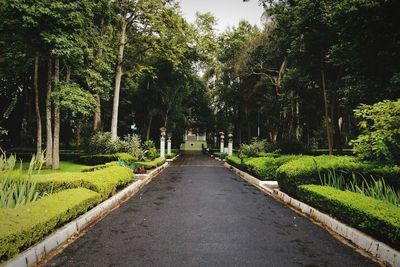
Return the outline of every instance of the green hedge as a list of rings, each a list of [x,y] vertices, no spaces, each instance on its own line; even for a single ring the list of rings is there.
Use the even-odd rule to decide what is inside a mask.
[[[123,161],[127,164],[133,164],[138,160],[131,155],[127,153],[117,153],[115,154],[99,154],[82,156],[79,158],[79,162],[86,165],[91,165],[91,166],[95,165],[99,165],[114,161],[122,160]]]
[[[167,154],[166,157],[166,159],[170,159],[174,158],[177,154],[176,154],[172,152],[170,153],[172,154]]]
[[[143,162],[135,162],[135,165],[138,166],[142,166],[147,170],[156,168],[160,166],[165,163],[166,160],[163,158],[159,157],[151,161]]]
[[[58,173],[42,175],[35,175],[31,178],[37,183],[38,191],[43,192],[58,191],[71,188],[83,187],[100,193],[103,199],[107,198],[118,190],[132,181],[133,177],[132,169],[120,166],[112,166],[110,167],[91,172],[63,173]]]
[[[269,156],[250,158],[245,158],[242,163],[240,158],[234,155],[226,157],[226,161],[230,164],[244,171],[249,173],[262,180],[276,180],[276,170],[282,165],[292,160],[300,158],[305,156],[295,155],[285,155],[279,156],[276,154],[271,153],[267,154],[264,154]]]
[[[84,167],[81,168],[81,172],[90,172],[107,168],[114,166],[119,166],[117,162],[110,162],[108,163],[99,165]]]
[[[303,185],[299,187],[299,195],[301,200],[325,212],[333,215],[342,221],[362,231],[367,233],[376,238],[393,246],[398,250],[400,247],[400,207],[357,193],[346,191],[342,191],[331,187],[315,185]]]
[[[283,155],[279,157],[266,157],[250,158],[245,160],[246,170],[253,175],[262,180],[276,180],[276,170],[282,165],[292,160],[304,157],[305,156],[293,155]]]
[[[28,247],[39,241],[53,230],[83,213],[95,205],[100,202],[100,195],[90,190],[82,188],[76,188],[63,191],[42,198],[35,202],[12,209],[0,209],[0,261],[6,260],[17,254]]]
[[[311,156],[303,156],[299,158],[288,162],[279,167],[276,172],[279,185],[282,190],[290,195],[297,196],[297,186],[304,184],[320,184],[319,172],[322,175],[333,169],[338,172],[342,171],[347,172],[356,172],[363,173],[368,168],[365,164],[358,162],[355,157],[347,156],[319,156],[315,157]]]

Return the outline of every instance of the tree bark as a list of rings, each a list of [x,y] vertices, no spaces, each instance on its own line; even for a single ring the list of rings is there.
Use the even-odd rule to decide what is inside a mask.
[[[333,155],[333,144],[331,126],[331,120],[329,114],[329,104],[327,92],[326,88],[325,71],[323,56],[321,56],[321,77],[323,93],[324,100],[325,118],[326,129],[328,145],[329,155]]]
[[[112,117],[111,128],[111,138],[113,141],[117,139],[118,111],[119,107],[119,105],[120,87],[123,74],[122,67],[123,62],[124,50],[126,42],[126,33],[127,23],[126,19],[122,19],[121,28],[121,33],[119,49],[118,58],[116,69],[115,82],[114,94],[113,103]]]
[[[59,169],[59,149],[60,127],[60,100],[58,96],[57,96],[54,102],[54,125],[53,146],[53,156],[52,169],[54,170]],[[54,71],[54,80],[56,84],[59,80],[60,73],[59,68],[59,58],[55,58]]]
[[[94,116],[93,130],[96,131],[100,131],[101,129],[101,100],[99,92],[96,92],[95,98],[96,102],[96,107],[95,111]]]
[[[35,103],[36,122],[37,126],[37,136],[36,140],[37,146],[36,153],[38,158],[42,153],[42,132],[41,117],[40,113],[39,92],[38,84],[39,72],[39,57],[38,53],[36,53],[34,61],[34,83]]]
[[[52,107],[51,103],[52,83],[52,59],[49,59],[48,63],[47,84],[46,108],[46,166],[49,166],[48,167],[52,165],[53,141],[52,136]]]
[[[93,130],[96,131],[100,131],[101,129],[101,101],[100,92],[96,92],[95,96],[96,104],[96,108],[94,113]],[[100,44],[99,49],[97,54],[98,58],[101,58],[103,54],[103,45],[104,25],[104,14],[102,14],[102,16],[100,20],[99,28],[100,36]]]
[[[153,116],[154,115],[150,114],[148,127],[147,130],[146,136],[146,140],[147,142],[150,138],[151,127],[153,118]]]

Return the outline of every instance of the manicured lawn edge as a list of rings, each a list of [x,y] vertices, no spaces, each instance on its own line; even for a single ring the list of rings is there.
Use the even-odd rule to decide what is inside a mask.
[[[19,253],[20,249],[23,249],[35,243],[41,239],[54,229],[59,226],[81,214],[101,201],[100,194],[84,188],[76,188],[62,191],[42,198],[29,204],[10,209],[0,209],[0,217],[4,218],[0,221],[0,259],[5,260]]]
[[[106,200],[95,207],[78,218],[70,222],[37,244],[26,250],[7,262],[4,263],[4,267],[19,266],[35,266],[54,250],[62,246],[72,236],[84,230],[91,225],[97,223],[102,218],[126,201],[130,199],[134,195],[142,188],[160,174],[169,164],[168,161],[161,166],[151,172],[141,179],[134,182],[107,200]]]
[[[386,244],[377,240],[370,236],[333,218],[330,216],[296,199],[277,189],[271,189],[262,185],[262,181],[239,169],[225,162],[224,166],[239,175],[240,177],[259,189],[276,200],[290,207],[299,214],[305,217],[310,218],[324,227],[339,235],[377,260],[390,265],[391,266],[400,266],[400,252]]]

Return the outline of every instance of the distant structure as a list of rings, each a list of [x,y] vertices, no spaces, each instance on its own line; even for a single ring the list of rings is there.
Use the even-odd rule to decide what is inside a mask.
[[[183,138],[184,142],[181,145],[180,149],[183,151],[202,151],[203,148],[207,148],[207,146],[206,131],[203,131],[199,129],[189,129],[187,130],[186,130],[184,135]]]

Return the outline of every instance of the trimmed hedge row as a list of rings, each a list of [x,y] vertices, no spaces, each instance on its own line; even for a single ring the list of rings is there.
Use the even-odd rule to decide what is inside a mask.
[[[84,167],[81,168],[81,172],[90,172],[107,168],[114,166],[119,166],[117,162],[110,162],[108,163],[99,165]]]
[[[56,192],[61,190],[73,188],[82,187],[92,190],[101,194],[103,200],[113,194],[119,189],[131,182],[133,178],[133,172],[128,168],[120,166],[110,166],[110,167],[90,172],[64,173],[58,173],[42,175],[36,175],[32,176],[32,180],[35,181],[40,192],[49,192],[52,190]]]
[[[393,246],[398,250],[400,247],[400,207],[369,197],[365,196],[361,194],[348,191],[342,191],[328,186],[310,185],[301,185],[299,188],[299,196],[301,200],[325,212],[333,215],[342,221],[362,231],[367,233],[376,238]]]
[[[137,159],[131,155],[127,153],[117,153],[115,154],[99,154],[82,156],[79,158],[79,162],[86,165],[90,165],[91,166],[104,164],[109,162],[121,160],[125,162],[127,164],[134,164]]]
[[[320,174],[322,177],[330,171],[335,170],[336,173],[342,172],[346,173],[348,178],[351,178],[351,173],[357,173],[363,175],[364,178],[368,180],[372,177],[377,178],[383,178],[387,184],[397,189],[400,189],[400,166],[388,166],[382,167],[371,163],[358,161],[355,157],[349,156],[331,156],[326,155],[317,157],[309,156],[301,156],[284,164],[278,168],[276,172],[279,185],[282,190],[291,195],[297,196],[297,186],[305,184],[320,184]]]
[[[160,166],[165,163],[166,160],[163,158],[159,157],[151,161],[145,162],[135,162],[134,164],[137,166],[142,166],[147,170],[156,168]]]
[[[0,209],[0,261],[6,260],[17,254],[22,250],[39,241],[54,229],[60,226],[83,213],[101,201],[100,194],[84,188],[77,188],[63,191],[47,196],[29,204],[12,209]]]
[[[229,156],[225,159],[228,163],[240,169],[249,173],[262,180],[276,180],[276,170],[282,165],[292,160],[297,159],[305,156],[293,155],[283,155],[279,157],[275,154],[267,154],[269,155],[264,157],[250,158],[244,159],[242,163],[240,158],[236,156]]]

